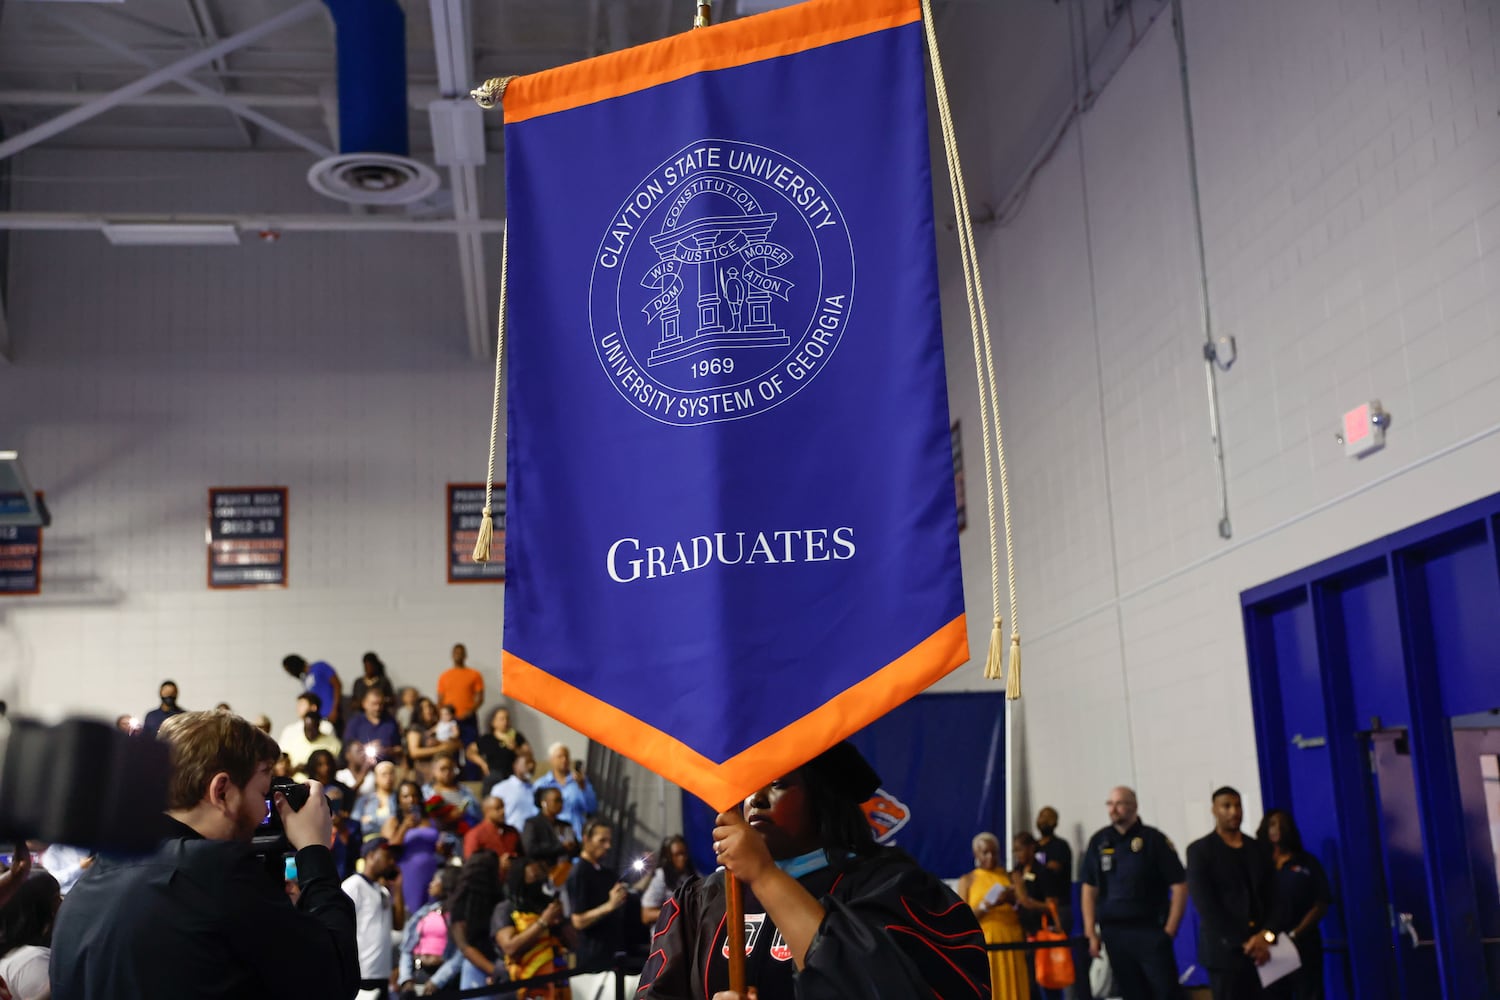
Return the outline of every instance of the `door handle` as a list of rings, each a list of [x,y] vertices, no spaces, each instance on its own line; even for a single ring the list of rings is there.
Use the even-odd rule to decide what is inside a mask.
[[[1418,932],[1414,925],[1414,917],[1412,913],[1403,912],[1398,914],[1398,933],[1405,935],[1410,939],[1413,948],[1420,947],[1421,941]]]

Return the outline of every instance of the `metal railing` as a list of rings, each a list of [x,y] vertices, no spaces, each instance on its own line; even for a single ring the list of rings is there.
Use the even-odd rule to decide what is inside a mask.
[[[484,986],[467,989],[448,987],[428,993],[418,994],[415,989],[404,992],[390,991],[390,996],[403,998],[430,997],[436,1000],[472,1000],[476,998],[513,995],[520,991],[565,982],[579,975],[614,974],[615,1000],[625,1000],[625,977],[641,974],[642,968],[640,960],[632,962],[623,955],[618,955],[610,969],[597,970],[569,969],[521,980],[509,980]]]
[[[483,997],[503,996],[527,989],[565,982],[578,975],[608,972],[615,974],[615,1000],[625,1000],[625,977],[639,975],[642,970],[639,962],[631,962],[618,955],[616,961],[609,969],[593,971],[570,969],[522,980],[509,980],[499,983],[467,989],[447,988],[419,995],[414,989],[404,992],[390,991],[391,997],[412,998],[419,996],[430,997],[436,1000],[476,1000]],[[998,952],[1021,951],[1032,953],[1046,949],[1063,948],[1074,949],[1087,946],[1087,938],[1079,935],[1060,941],[1035,942],[1027,941],[985,944],[986,951]],[[1033,963],[1028,962],[1028,976],[1034,977]]]

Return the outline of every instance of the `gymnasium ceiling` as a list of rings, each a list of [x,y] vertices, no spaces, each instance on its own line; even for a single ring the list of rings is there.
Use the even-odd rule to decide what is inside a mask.
[[[1014,183],[1072,99],[1075,60],[1070,49],[1070,22],[1087,22],[1089,37],[1096,39],[1131,6],[1121,0],[933,0],[974,203],[993,203]],[[294,7],[297,0],[124,0],[118,3],[65,0],[0,0],[0,126],[9,137]],[[475,78],[531,72],[662,37],[691,25],[692,0],[470,0],[469,44]],[[329,145],[335,66],[331,20],[322,11],[209,63],[190,77],[213,91],[235,98],[279,123]],[[46,140],[43,146],[94,149],[241,150],[294,148],[287,140],[213,102],[209,95],[169,83]],[[430,0],[402,0],[406,9],[411,148],[418,157],[433,147],[428,123],[421,109],[439,93]],[[714,17],[723,20],[784,4],[784,0],[717,0]],[[486,115],[487,147],[500,151],[500,116]]]
[[[20,143],[42,150],[291,151],[307,156],[309,167],[337,148],[336,65],[332,19],[321,3],[304,0],[0,0],[0,161]],[[932,0],[974,215],[985,222],[1025,177],[1079,95],[1088,93],[1086,65],[1123,35],[1137,31],[1136,7],[1159,8],[1163,0]],[[660,38],[692,25],[693,0],[400,0],[405,9],[410,151],[415,160],[433,163],[433,121],[427,108],[445,92],[452,98],[489,76],[524,74]],[[442,186],[427,206],[449,216],[463,259],[470,345],[477,358],[488,351],[485,249],[481,236],[499,228],[469,165],[438,169]],[[26,132],[91,105],[154,72],[279,18],[286,24],[201,65],[183,78],[164,82],[31,144]],[[790,0],[715,0],[714,15],[718,22],[789,4]],[[484,148],[491,154],[502,153],[502,117],[483,114]],[[50,228],[48,218],[23,218],[0,205],[0,228]],[[328,216],[336,227],[350,209],[330,200]],[[945,190],[937,200],[938,219],[952,224]],[[940,166],[933,180],[946,189]],[[67,226],[102,225],[103,218]]]

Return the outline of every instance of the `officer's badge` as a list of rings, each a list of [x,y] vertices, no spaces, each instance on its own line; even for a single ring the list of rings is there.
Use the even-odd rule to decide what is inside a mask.
[[[1142,837],[1136,837],[1132,839],[1130,846],[1133,852],[1138,853],[1142,851],[1144,844]]]

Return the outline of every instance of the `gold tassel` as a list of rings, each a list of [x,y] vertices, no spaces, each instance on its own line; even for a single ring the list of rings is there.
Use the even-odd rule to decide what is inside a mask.
[[[1021,696],[1021,657],[1020,642],[1018,634],[1012,634],[1006,693],[1007,700],[1019,700]]]
[[[490,561],[493,529],[492,509],[487,505],[483,510],[481,522],[472,557],[475,563],[486,563]]]
[[[1001,663],[1002,659],[1002,621],[1001,617],[995,617],[984,674],[985,678],[991,680],[999,680],[1003,676]]]

